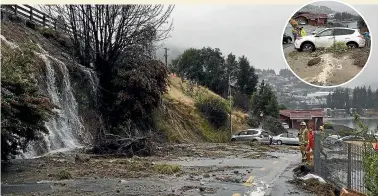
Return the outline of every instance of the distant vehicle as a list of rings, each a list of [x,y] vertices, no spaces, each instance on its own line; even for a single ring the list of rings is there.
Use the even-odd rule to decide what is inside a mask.
[[[285,129],[289,129],[289,125],[286,123],[282,123],[282,125],[284,128]]]
[[[283,44],[290,43],[292,42],[292,38],[286,34],[284,34],[283,37]]]
[[[233,135],[232,134],[231,141],[257,141],[263,143],[270,143],[272,137],[269,133],[269,132],[263,129],[248,129]]]
[[[359,141],[363,140],[363,138],[359,136],[355,136],[351,135],[349,136],[345,136],[338,139],[340,141]]]
[[[278,145],[287,144],[295,145],[299,145],[299,139],[297,135],[286,133],[284,133],[277,136],[274,136],[273,139],[273,143],[277,143]]]
[[[333,139],[338,139],[342,137],[338,135],[331,135],[327,137]]]
[[[339,42],[343,42],[350,48],[354,48],[365,47],[365,40],[363,35],[356,29],[336,27],[334,28],[327,28],[315,34],[297,38],[294,43],[294,47],[299,51],[307,51],[311,52],[316,50],[316,48],[324,48],[331,47],[334,43]]]

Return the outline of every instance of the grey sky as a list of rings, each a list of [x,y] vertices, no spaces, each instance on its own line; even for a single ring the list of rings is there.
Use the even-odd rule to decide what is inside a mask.
[[[190,47],[201,48],[205,46],[209,46],[213,48],[219,48],[225,56],[231,52],[237,56],[246,55],[252,65],[257,68],[269,68],[277,70],[287,67],[282,52],[281,40],[283,30],[292,14],[303,5],[183,5],[177,4],[172,15],[174,25],[174,29],[171,34],[171,38],[165,41],[166,46],[175,50],[183,50]],[[375,75],[378,71],[377,63],[378,61],[378,55],[373,55],[367,67],[351,85],[360,85],[375,83],[378,88],[378,81]],[[375,21],[378,16],[378,5],[353,5],[364,17],[373,33],[378,31],[378,25]],[[373,36],[373,46],[378,43]],[[332,8],[337,8],[337,5],[333,5]]]

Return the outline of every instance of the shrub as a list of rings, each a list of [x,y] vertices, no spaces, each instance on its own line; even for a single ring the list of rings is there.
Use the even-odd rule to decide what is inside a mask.
[[[70,172],[66,170],[61,170],[57,175],[57,176],[59,180],[70,179],[72,178],[72,176]]]
[[[154,168],[158,173],[163,174],[171,175],[177,173],[181,171],[181,169],[180,165],[174,164],[156,164],[158,165],[154,165]]]
[[[348,51],[348,49],[347,45],[343,42],[336,42],[336,43],[332,45],[329,49],[331,52],[337,53],[335,54],[340,54],[344,53]]]
[[[266,116],[263,122],[262,128],[273,133],[277,135],[283,133],[287,131],[283,128],[281,121],[277,118],[269,116]]]
[[[227,107],[223,101],[219,98],[208,97],[208,98],[202,100],[197,102],[196,106],[202,114],[209,122],[210,124],[216,128],[226,127],[228,116]]]
[[[333,127],[332,123],[328,122],[327,121],[324,125],[324,129],[333,129]]]
[[[259,118],[255,116],[252,116],[248,118],[248,123],[247,121],[248,126],[253,127],[258,127],[259,125]]]

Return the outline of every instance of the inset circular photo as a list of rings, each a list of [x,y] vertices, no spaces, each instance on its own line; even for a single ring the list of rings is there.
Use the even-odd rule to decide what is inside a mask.
[[[284,29],[282,43],[283,53],[287,64],[290,70],[300,79],[308,84],[319,87],[336,87],[347,83],[354,79],[363,70],[369,59],[372,41],[370,31],[366,22],[359,12],[350,6],[340,2],[334,1],[318,1],[304,6],[292,15]]]

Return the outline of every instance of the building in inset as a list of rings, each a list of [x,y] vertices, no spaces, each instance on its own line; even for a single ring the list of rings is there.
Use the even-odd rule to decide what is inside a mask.
[[[300,129],[300,123],[302,122],[306,122],[307,126],[311,127],[315,130],[321,125],[323,125],[324,114],[324,110],[323,109],[320,109],[316,110],[280,110],[280,118],[281,122],[286,122],[289,126],[291,128],[296,129]]]

